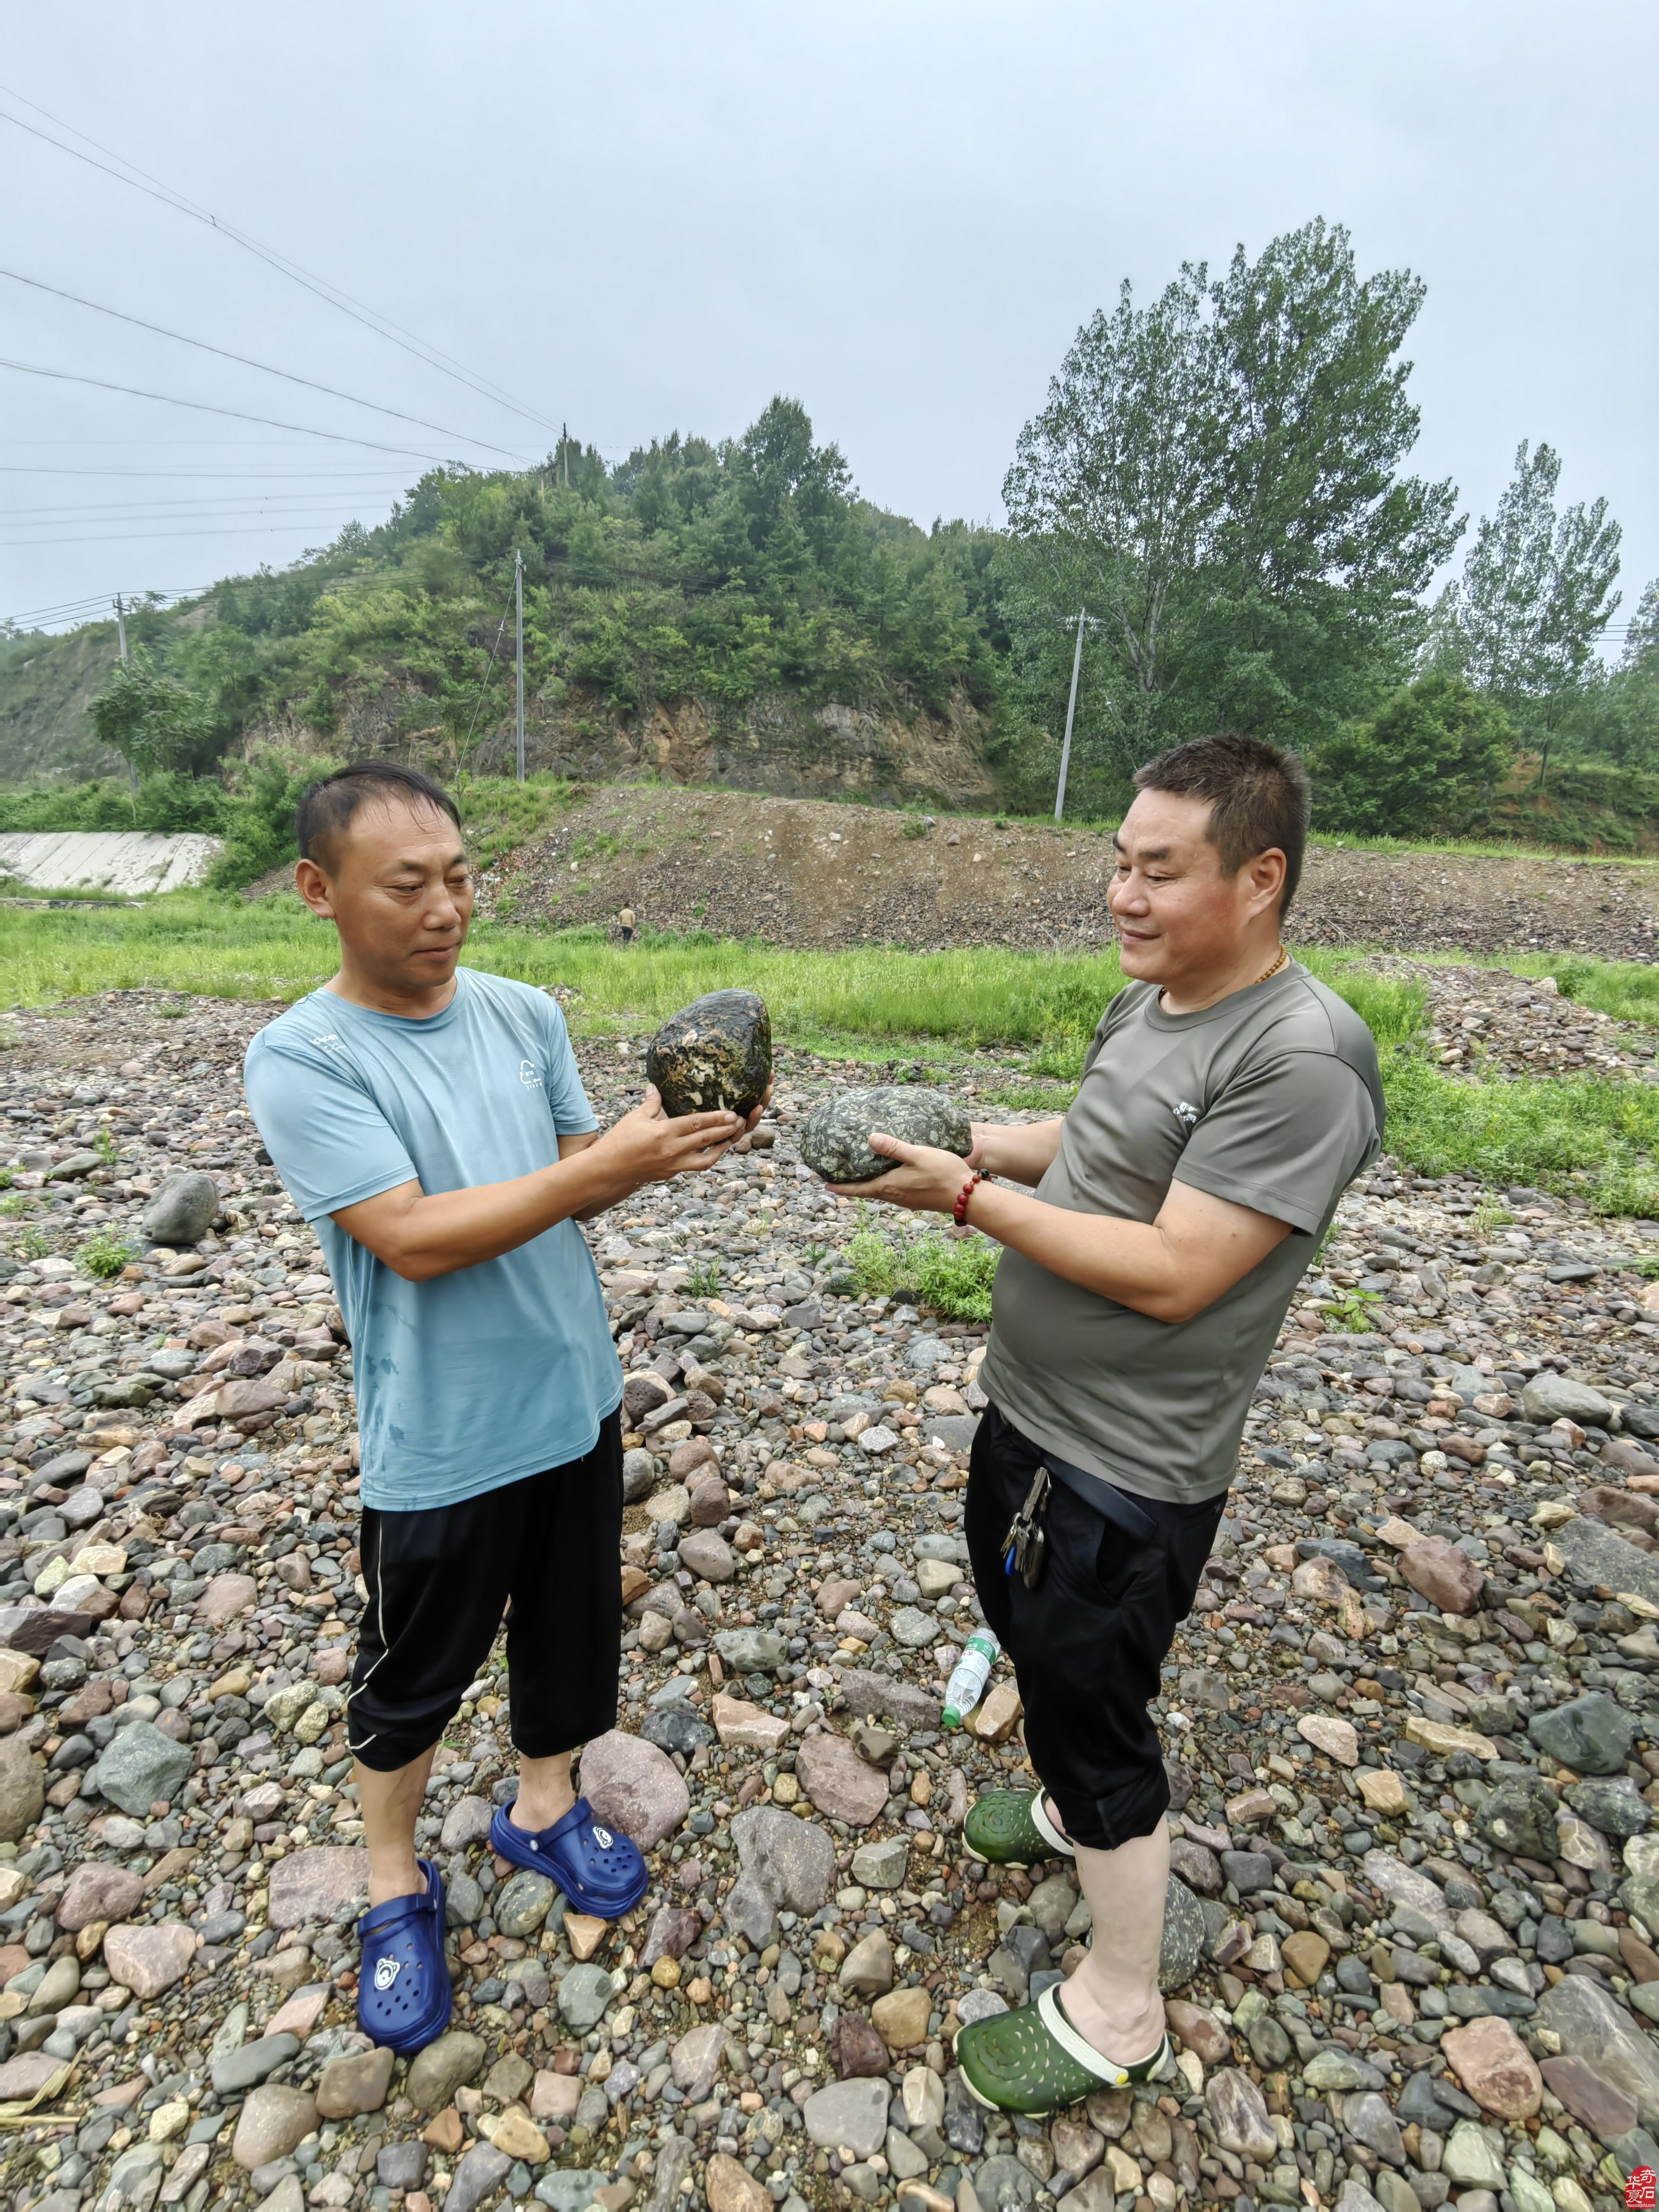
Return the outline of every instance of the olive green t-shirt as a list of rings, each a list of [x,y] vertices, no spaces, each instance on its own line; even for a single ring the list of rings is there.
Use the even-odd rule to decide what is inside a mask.
[[[1178,1503],[1200,1502],[1229,1486],[1247,1410],[1300,1278],[1348,1182],[1380,1148],[1384,1110],[1375,1043],[1362,1018],[1295,961],[1276,975],[1194,1013],[1164,1012],[1156,987],[1132,981],[1111,1001],[1093,1037],[1079,1094],[1064,1120],[1059,1152],[1036,1192],[1042,1201],[1074,1211],[1151,1224],[1174,1181],[1290,1224],[1292,1233],[1213,1304],[1184,1323],[1162,1322],[1061,1279],[1022,1255],[1005,1249],[998,1267],[983,1387],[1014,1425],[1044,1449],[1125,1490]]]

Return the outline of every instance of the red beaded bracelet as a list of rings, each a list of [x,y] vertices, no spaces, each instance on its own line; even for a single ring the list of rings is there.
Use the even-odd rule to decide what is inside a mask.
[[[967,1208],[973,1191],[979,1182],[989,1179],[988,1170],[976,1169],[971,1173],[955,1201],[952,1211],[954,1223],[959,1226],[965,1225]]]

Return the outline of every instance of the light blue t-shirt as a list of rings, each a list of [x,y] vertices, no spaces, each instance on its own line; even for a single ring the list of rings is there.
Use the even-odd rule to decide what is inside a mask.
[[[449,1006],[424,1020],[386,1015],[319,990],[298,1003],[253,1038],[243,1076],[254,1120],[288,1191],[321,1241],[354,1351],[364,1504],[400,1512],[450,1504],[584,1455],[622,1395],[622,1377],[592,1256],[574,1221],[563,1221],[506,1255],[421,1283],[404,1280],[337,1226],[332,1213],[416,1179],[428,1195],[520,1178],[557,1161],[557,1137],[597,1128],[558,1006],[526,984],[461,968]]]

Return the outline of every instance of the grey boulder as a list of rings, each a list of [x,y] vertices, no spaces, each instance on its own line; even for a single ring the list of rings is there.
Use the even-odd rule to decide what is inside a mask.
[[[894,1085],[846,1091],[823,1098],[810,1113],[800,1139],[801,1157],[807,1165],[830,1182],[863,1182],[890,1172],[898,1163],[872,1152],[867,1139],[878,1129],[904,1142],[949,1151],[964,1158],[972,1148],[971,1126],[963,1107],[942,1092],[923,1086]]]
[[[168,1175],[161,1184],[140,1216],[139,1230],[151,1243],[177,1247],[193,1246],[207,1231],[220,1210],[220,1194],[212,1178],[197,1170]]]

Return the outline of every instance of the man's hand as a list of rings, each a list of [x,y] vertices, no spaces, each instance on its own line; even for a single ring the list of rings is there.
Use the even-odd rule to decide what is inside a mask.
[[[884,1202],[908,1209],[950,1212],[971,1170],[970,1161],[941,1148],[910,1145],[878,1130],[868,1139],[869,1149],[878,1156],[894,1159],[902,1164],[877,1177],[864,1182],[830,1186],[839,1196]]]
[[[676,1174],[712,1169],[732,1143],[754,1127],[763,1109],[758,1106],[746,1121],[726,1109],[675,1117],[667,1116],[656,1086],[648,1085],[641,1104],[623,1115],[589,1148],[594,1162],[603,1158],[607,1178],[614,1175],[619,1186],[611,1204],[647,1183],[671,1180]]]

